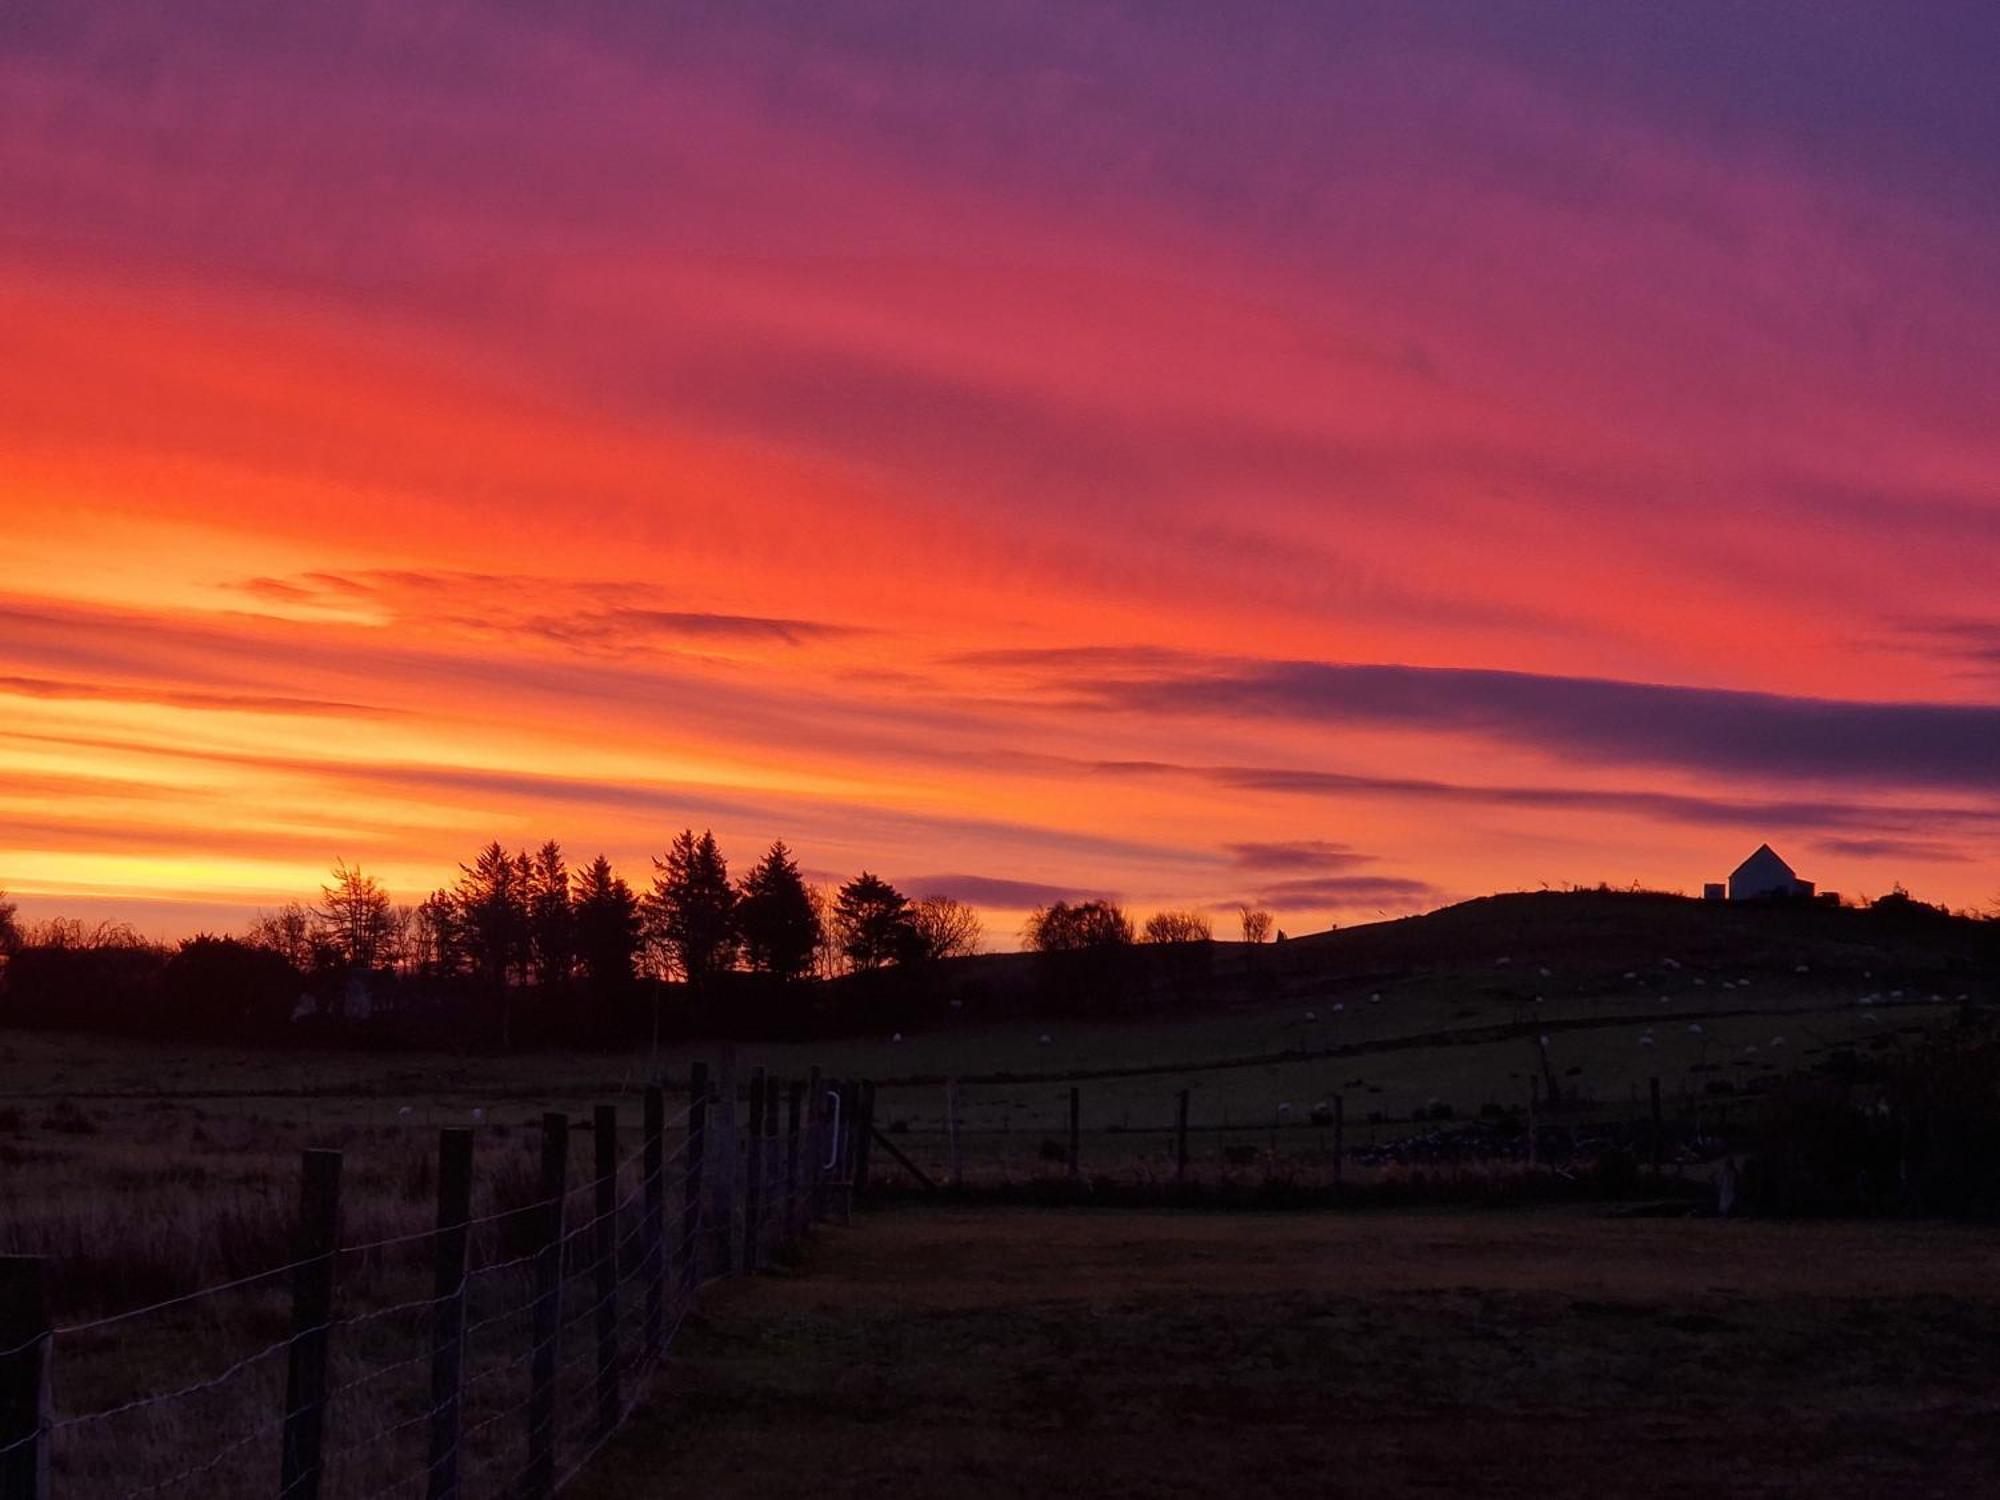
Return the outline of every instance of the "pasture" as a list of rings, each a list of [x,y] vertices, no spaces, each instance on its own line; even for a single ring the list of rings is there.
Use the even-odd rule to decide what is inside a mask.
[[[1575,1497],[1725,1494],[1871,1497],[1989,1493],[1997,1473],[1990,1436],[2000,1403],[1990,1352],[2000,1331],[1994,1231],[1883,1224],[1777,1224],[1605,1217],[1596,1212],[1241,1214],[910,1208],[880,1212],[815,1237],[797,1273],[728,1284],[703,1304],[645,1406],[573,1492],[582,1500],[647,1500],[655,1495],[954,1495],[1461,1494]]]

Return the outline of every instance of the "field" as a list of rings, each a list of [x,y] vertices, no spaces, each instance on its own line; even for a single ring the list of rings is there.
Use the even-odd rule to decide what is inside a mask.
[[[1020,1003],[1033,960],[994,955],[947,974],[908,1019],[830,1039],[630,1052],[514,1055],[241,1049],[23,1032],[0,1034],[0,1250],[52,1257],[55,1321],[72,1326],[283,1265],[293,1257],[302,1149],[344,1150],[343,1244],[401,1243],[343,1264],[339,1312],[368,1330],[336,1358],[335,1379],[369,1383],[342,1401],[348,1453],[329,1495],[367,1495],[418,1460],[425,1407],[424,1321],[438,1126],[474,1125],[478,1265],[488,1387],[471,1407],[505,1432],[523,1339],[525,1224],[506,1216],[535,1198],[537,1122],[551,1108],[580,1123],[606,1103],[635,1131],[642,1087],[657,1078],[679,1111],[693,1064],[876,1081],[878,1126],[927,1175],[1010,1189],[1063,1182],[1071,1089],[1080,1105],[1079,1174],[1091,1191],[1169,1179],[1176,1094],[1188,1091],[1194,1184],[1325,1184],[1333,1169],[1324,1101],[1344,1105],[1347,1183],[1393,1180],[1426,1140],[1485,1121],[1500,1169],[1519,1182],[1519,1124],[1535,1093],[1544,1129],[1609,1132],[1646,1116],[1648,1081],[1659,1078],[1679,1169],[1697,1180],[1772,1081],[1840,1059],[1893,1054],[1993,1003],[1992,977],[1968,951],[1884,939],[1856,913],[1743,913],[1596,896],[1490,904],[1258,950],[1220,944],[1197,1001],[1088,1021],[1038,1018]],[[982,1211],[891,1212],[821,1236],[806,1277],[714,1286],[669,1385],[648,1438],[708,1490],[686,1415],[745,1445],[765,1419],[790,1483],[811,1477],[804,1450],[852,1421],[840,1462],[882,1478],[898,1403],[929,1411],[943,1478],[974,1493],[1050,1487],[1074,1470],[1113,1493],[1201,1492],[1203,1443],[1256,1478],[1319,1465],[1353,1487],[1415,1485],[1445,1421],[1460,1452],[1502,1465],[1541,1451],[1544,1492],[1582,1474],[1614,1493],[1645,1489],[1605,1468],[1621,1453],[1701,1452],[1660,1470],[1779,1487],[1783,1465],[1832,1454],[1853,1494],[1910,1486],[1893,1455],[1949,1465],[1960,1409],[1986,1400],[1965,1372],[1967,1341],[1996,1331],[1972,1265],[1992,1241],[1945,1230],[1622,1221],[1540,1210],[1473,1218],[1360,1212],[1297,1218]],[[271,1440],[253,1429],[282,1404],[289,1287],[276,1280],[62,1343],[58,1416],[143,1401],[267,1350],[223,1388],[58,1434],[56,1468],[67,1495],[129,1494],[134,1472],[173,1476],[221,1430],[244,1433],[243,1475],[260,1474]],[[1090,1444],[1041,1453],[1018,1433],[1087,1433]],[[562,1357],[585,1379],[590,1329],[579,1320]],[[876,1182],[907,1187],[907,1173],[879,1149]],[[588,1177],[591,1144],[578,1132],[570,1181]],[[1857,1415],[1878,1396],[1889,1415],[1864,1436]],[[570,1257],[576,1295],[589,1302],[588,1257]],[[1774,1425],[1759,1439],[1749,1413],[1762,1400]],[[389,1425],[398,1449],[354,1440]],[[504,1445],[486,1455],[492,1479],[512,1462]]]
[[[574,1492],[582,1500],[633,1500],[660,1495],[1382,1494],[1917,1496],[1989,1493],[2000,1473],[1990,1440],[2000,1401],[1990,1350],[2000,1335],[1999,1234],[1928,1226],[1792,1225],[1602,1217],[1584,1212],[1252,1215],[901,1209],[820,1231],[799,1271],[716,1288],[645,1408]]]

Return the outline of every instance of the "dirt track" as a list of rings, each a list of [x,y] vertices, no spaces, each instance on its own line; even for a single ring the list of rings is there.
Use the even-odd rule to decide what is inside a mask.
[[[1989,1493],[2000,1480],[1999,1408],[2000,1235],[1920,1226],[1811,1226],[1600,1218],[1571,1213],[1233,1216],[909,1209],[822,1231],[807,1272],[714,1288],[647,1408],[573,1493],[587,1497],[772,1495],[1191,1495],[1253,1493],[1627,1495],[1747,1494],[1896,1495]]]

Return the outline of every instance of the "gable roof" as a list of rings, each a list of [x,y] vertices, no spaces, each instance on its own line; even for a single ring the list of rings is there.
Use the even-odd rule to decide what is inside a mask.
[[[1796,872],[1766,843],[1761,845],[1732,872],[1731,879],[1749,876],[1781,876],[1788,880],[1796,880]]]

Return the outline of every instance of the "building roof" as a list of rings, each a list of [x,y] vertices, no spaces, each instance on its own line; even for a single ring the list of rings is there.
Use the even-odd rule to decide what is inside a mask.
[[[1781,877],[1787,880],[1797,880],[1796,872],[1766,843],[1761,845],[1731,873],[1731,880],[1748,877]]]

